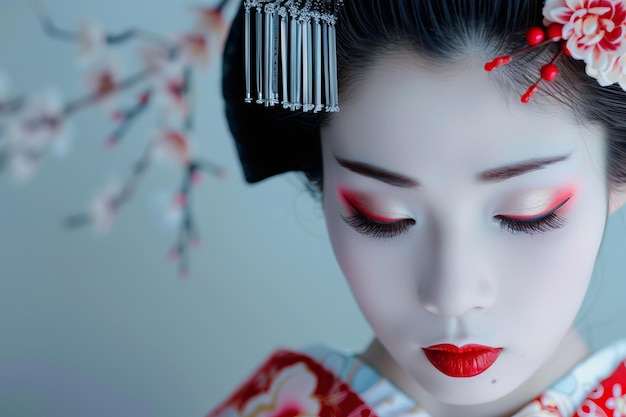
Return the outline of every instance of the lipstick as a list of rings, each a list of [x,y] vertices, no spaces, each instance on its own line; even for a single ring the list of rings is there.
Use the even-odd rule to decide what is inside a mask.
[[[466,378],[473,377],[482,373],[488,369],[496,360],[501,352],[502,348],[495,348],[474,344],[470,344],[460,347],[450,344],[439,344],[422,349],[428,359],[439,371],[448,376],[458,378]]]

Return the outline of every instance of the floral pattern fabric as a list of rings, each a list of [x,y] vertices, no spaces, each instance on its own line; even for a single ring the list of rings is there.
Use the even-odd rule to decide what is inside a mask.
[[[370,367],[352,355],[320,346],[300,352],[281,350],[276,352],[229,398],[206,417],[369,417],[430,417],[427,412]],[[626,340],[614,344],[589,357],[537,398],[511,417],[626,417]]]
[[[237,416],[256,417],[310,417],[314,416],[329,417],[347,416],[362,417],[374,416],[373,410],[345,383],[310,356],[295,352],[281,350],[272,355],[270,359],[222,405],[207,416],[210,417],[233,417]]]

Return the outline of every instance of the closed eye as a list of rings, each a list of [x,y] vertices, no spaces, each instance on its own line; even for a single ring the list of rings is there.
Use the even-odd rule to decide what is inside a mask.
[[[387,222],[380,222],[371,219],[359,211],[355,209],[353,214],[349,216],[342,216],[342,219],[350,226],[360,233],[367,236],[377,239],[390,239],[398,236],[408,231],[416,222],[412,219],[404,219]]]
[[[566,224],[567,220],[556,213],[570,200],[571,196],[548,213],[540,216],[528,219],[520,219],[513,217],[499,215],[494,218],[500,223],[501,227],[507,231],[515,234],[524,233],[533,235],[534,234],[543,233],[563,227]]]

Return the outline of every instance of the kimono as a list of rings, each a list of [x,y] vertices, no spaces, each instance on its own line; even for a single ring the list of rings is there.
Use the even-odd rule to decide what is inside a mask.
[[[313,417],[429,417],[428,413],[369,366],[350,354],[323,346],[316,346],[300,352],[285,350],[276,351],[234,394],[206,417]],[[587,358],[538,397],[517,412],[511,417],[626,417],[626,339],[612,344]]]

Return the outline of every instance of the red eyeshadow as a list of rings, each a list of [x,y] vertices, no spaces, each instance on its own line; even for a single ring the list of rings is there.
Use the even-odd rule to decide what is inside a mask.
[[[384,217],[373,213],[364,207],[365,204],[368,204],[363,200],[367,200],[367,198],[351,192],[346,190],[340,189],[339,194],[344,205],[348,210],[355,210],[359,212],[371,220],[376,222],[383,223],[392,223],[402,219],[396,219]]]
[[[565,204],[571,200],[575,193],[575,187],[569,187],[555,193],[556,196],[551,204],[542,212],[530,215],[502,215],[504,216],[513,219],[522,221],[526,221],[541,217],[554,210],[558,207]]]

